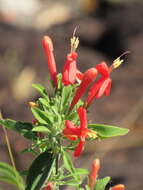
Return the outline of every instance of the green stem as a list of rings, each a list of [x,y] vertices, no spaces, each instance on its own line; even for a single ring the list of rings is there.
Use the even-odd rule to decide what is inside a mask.
[[[6,143],[8,150],[8,151],[12,165],[15,171],[15,176],[17,180],[17,185],[19,190],[21,190],[21,187],[20,186],[18,177],[15,163],[12,152],[9,140],[8,135],[6,130],[2,125],[2,128],[4,132]],[[0,113],[0,119],[4,119],[2,117],[1,110]]]
[[[15,170],[15,175],[17,179],[17,183],[19,181],[17,174],[16,170],[17,171],[14,159],[11,148],[8,136],[6,129],[2,126],[5,136],[5,138],[8,150],[11,162],[14,169]],[[18,189],[21,190],[19,183],[16,184],[18,185]]]

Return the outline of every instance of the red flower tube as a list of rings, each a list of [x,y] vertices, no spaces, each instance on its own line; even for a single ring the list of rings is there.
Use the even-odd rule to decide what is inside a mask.
[[[95,68],[91,68],[87,70],[83,75],[83,77],[80,85],[76,91],[74,97],[70,106],[70,110],[72,110],[75,104],[77,103],[84,93],[89,85],[94,81],[97,75],[97,70]]]
[[[57,73],[55,60],[53,52],[53,44],[51,38],[48,36],[44,36],[43,41],[42,39],[42,44],[44,49],[47,60],[48,67],[50,74],[51,79],[53,82],[55,87],[57,87]]]
[[[109,189],[110,190],[125,190],[125,186],[123,184],[119,184],[117,185],[116,185]]]

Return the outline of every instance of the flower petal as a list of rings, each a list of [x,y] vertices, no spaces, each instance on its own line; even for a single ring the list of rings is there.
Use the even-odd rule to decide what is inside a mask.
[[[97,69],[99,73],[105,77],[109,77],[110,71],[109,72],[109,68],[106,63],[107,62],[101,62],[101,63],[96,65],[96,69]]]
[[[71,104],[70,109],[71,110],[72,110],[74,106],[82,96],[86,90],[87,87],[93,82],[97,75],[97,70],[94,68],[90,68],[92,69],[89,69],[84,73],[82,82],[81,83],[76,92]]]
[[[95,97],[98,98],[100,98],[105,92],[108,87],[109,83],[110,85],[111,79],[109,78],[108,78],[104,80],[103,78],[103,81],[100,87],[98,92]],[[107,90],[107,92],[108,92],[108,91]]]
[[[112,80],[110,79],[109,83],[104,93],[106,97],[107,96],[108,96],[110,92],[112,85]]]
[[[85,142],[85,140],[81,140],[76,148],[74,152],[74,157],[78,157],[82,154],[81,153],[83,150]]]
[[[71,136],[75,136],[79,137],[80,135],[80,131],[79,127],[75,126],[71,121],[68,120],[67,119],[65,124],[66,126],[63,131],[64,136],[68,137]]]
[[[80,107],[79,109],[78,107],[78,113],[80,121],[80,126],[81,130],[88,128],[87,127],[87,116],[86,109],[84,107]]]

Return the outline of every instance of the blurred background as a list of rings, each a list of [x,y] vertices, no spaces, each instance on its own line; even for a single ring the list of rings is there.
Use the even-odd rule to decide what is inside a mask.
[[[31,88],[32,83],[40,83],[46,86],[50,90],[48,79],[48,71],[41,43],[42,35],[49,35],[53,40],[58,70],[60,73],[65,62],[65,58],[70,49],[70,38],[76,26],[78,27],[77,34],[80,38],[80,44],[77,51],[79,55],[78,62],[78,68],[82,71],[94,66],[102,61],[107,61],[108,64],[112,64],[113,60],[128,50],[132,52],[126,56],[124,65],[112,73],[113,85],[110,96],[93,103],[90,110],[90,118],[92,122],[116,125],[130,129],[132,131],[127,135],[122,137],[95,143],[88,142],[81,159],[75,159],[76,166],[89,168],[94,158],[100,158],[102,168],[100,172],[100,177],[111,176],[112,178],[111,184],[124,183],[128,190],[132,190],[143,189],[143,182],[142,178],[143,174],[143,19],[143,0],[52,0],[0,0],[0,107],[4,118],[10,118],[25,121],[31,121],[33,117],[28,106],[28,102],[36,100],[38,94]],[[18,169],[23,170],[27,168],[33,157],[29,154],[19,154],[23,149],[30,145],[28,141],[13,132],[8,131],[8,133]],[[0,141],[0,161],[10,162],[2,129],[0,129],[1,134]],[[3,184],[0,184],[8,190],[12,190],[12,187],[8,187]]]

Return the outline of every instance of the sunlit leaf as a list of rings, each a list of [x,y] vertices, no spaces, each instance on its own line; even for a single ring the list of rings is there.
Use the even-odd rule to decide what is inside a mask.
[[[120,136],[127,134],[129,131],[128,129],[124,128],[122,128],[114,126],[107,125],[101,124],[90,124],[88,125],[89,129],[91,129],[95,131],[96,131],[99,136],[99,137],[103,138],[107,138],[111,137]]]

